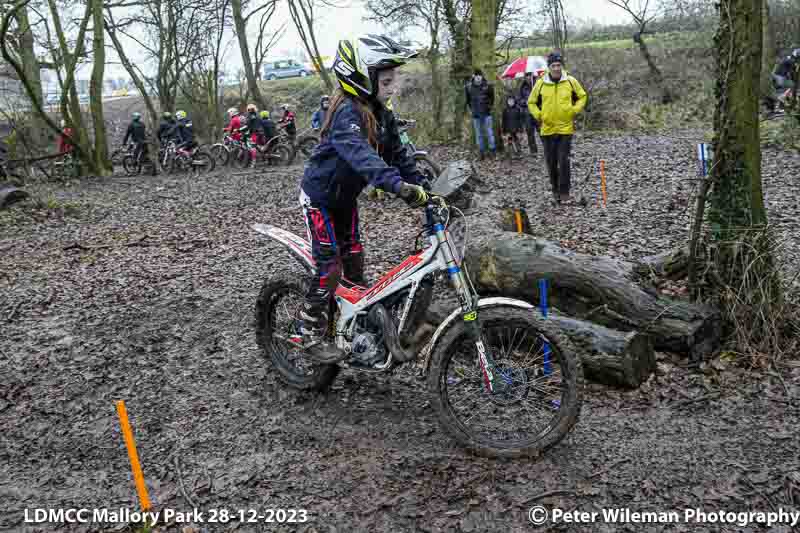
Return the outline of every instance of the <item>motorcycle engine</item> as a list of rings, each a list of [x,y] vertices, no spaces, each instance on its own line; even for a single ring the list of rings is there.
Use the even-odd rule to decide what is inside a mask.
[[[381,339],[381,335],[362,330],[357,331],[352,342],[352,354],[355,360],[359,363],[368,366],[384,362],[386,358],[387,354],[385,346]]]

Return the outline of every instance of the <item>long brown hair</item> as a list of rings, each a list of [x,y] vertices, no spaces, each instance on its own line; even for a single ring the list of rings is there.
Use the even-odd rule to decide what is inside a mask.
[[[342,103],[347,99],[351,99],[354,103],[361,116],[362,122],[367,127],[367,137],[369,144],[377,149],[377,121],[375,116],[371,109],[360,99],[347,94],[339,88],[332,99],[320,132],[320,136],[326,135],[331,126],[335,112]]]

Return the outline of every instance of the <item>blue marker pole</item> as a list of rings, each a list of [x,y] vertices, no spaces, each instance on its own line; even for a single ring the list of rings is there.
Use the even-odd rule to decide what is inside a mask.
[[[548,285],[548,279],[539,279],[539,288],[540,302],[539,306],[543,317],[547,319],[548,313],[547,293]],[[543,347],[544,363],[544,374],[548,375],[552,372],[550,360],[550,355],[551,353],[549,343],[545,342]]]

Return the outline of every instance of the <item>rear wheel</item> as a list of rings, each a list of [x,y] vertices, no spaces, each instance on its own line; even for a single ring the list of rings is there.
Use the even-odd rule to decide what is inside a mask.
[[[271,163],[277,165],[283,166],[287,166],[290,164],[291,156],[291,152],[288,146],[280,144],[273,147],[270,151],[268,156]]]
[[[194,177],[198,177],[203,174],[213,171],[213,160],[209,154],[202,152],[197,152],[192,156],[187,158],[189,162],[189,172]]]
[[[137,175],[141,173],[141,161],[136,160],[133,155],[127,155],[123,158],[122,163],[123,167],[127,175],[130,176]]]
[[[238,147],[233,151],[232,155],[233,163],[237,168],[242,169],[247,169],[250,165],[251,159],[251,155],[249,149],[242,147]]]
[[[298,346],[299,334],[297,330],[299,314],[304,301],[306,291],[304,286],[291,280],[267,280],[263,285],[256,303],[255,313],[256,325],[256,340],[264,356],[275,366],[282,381],[295,389],[319,391],[327,389],[337,376],[340,368],[336,365],[322,365],[312,362]]]
[[[437,344],[432,354],[427,383],[432,404],[445,431],[461,444],[475,453],[490,457],[537,456],[563,439],[577,422],[580,411],[583,382],[581,365],[569,342],[531,309],[521,309],[505,305],[481,309],[478,313],[485,349],[496,362],[495,392],[489,393],[481,373],[476,346],[467,329],[469,322],[455,320]]]

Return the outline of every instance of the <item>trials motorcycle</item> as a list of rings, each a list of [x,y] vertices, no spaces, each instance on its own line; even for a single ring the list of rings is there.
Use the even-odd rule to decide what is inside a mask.
[[[303,390],[326,390],[343,367],[365,372],[391,372],[402,364],[419,364],[425,375],[429,399],[446,433],[475,454],[491,457],[537,456],[564,438],[579,419],[583,381],[581,363],[568,339],[529,302],[503,297],[479,298],[463,262],[468,240],[468,227],[460,251],[450,234],[451,212],[465,216],[437,193],[437,184],[446,183],[459,168],[451,165],[432,185],[415,251],[370,287],[361,287],[340,276],[331,307],[329,334],[343,354],[339,362],[326,364],[315,362],[302,348],[299,317],[308,285],[297,278],[284,276],[267,279],[260,290],[255,309],[257,342],[286,385]],[[423,346],[414,343],[414,337],[432,297],[436,280],[445,276],[459,303]],[[255,224],[252,229],[284,245],[310,276],[314,266],[310,241],[273,225]]]

